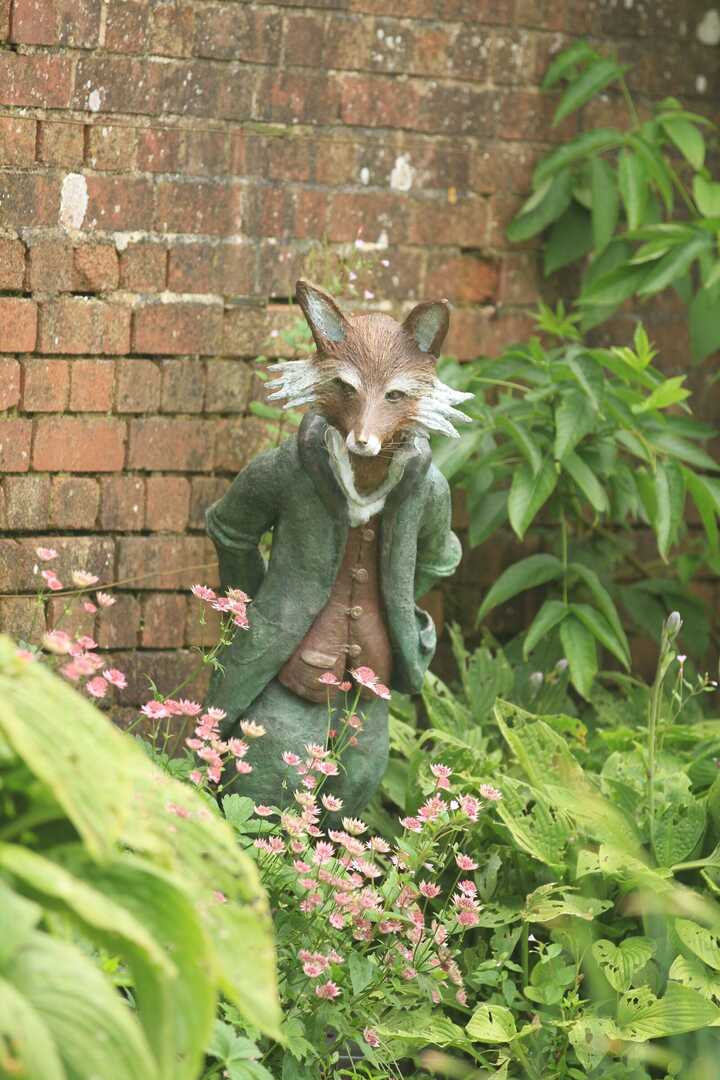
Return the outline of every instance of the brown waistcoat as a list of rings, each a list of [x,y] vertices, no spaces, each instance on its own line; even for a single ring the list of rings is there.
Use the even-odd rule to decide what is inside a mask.
[[[392,650],[384,618],[379,579],[379,547],[378,538],[380,519],[379,514],[365,525],[350,528],[340,568],[325,607],[316,617],[309,631],[276,677],[282,684],[303,699],[318,703],[327,702],[329,690],[335,696],[333,688],[319,682],[319,676],[328,670],[341,680],[350,668],[365,666],[372,668],[382,683],[389,684],[392,671]]]

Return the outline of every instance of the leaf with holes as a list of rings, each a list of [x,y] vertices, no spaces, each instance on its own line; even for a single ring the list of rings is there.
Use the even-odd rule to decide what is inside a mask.
[[[704,964],[696,959],[678,956],[673,962],[668,974],[670,980],[681,984],[699,992],[708,1000],[720,1007],[720,979],[709,972]]]
[[[484,1043],[497,1044],[510,1042],[517,1036],[517,1029],[512,1012],[507,1008],[501,1005],[489,1004],[483,1004],[476,1009],[466,1026],[467,1033],[472,1038]]]
[[[675,919],[675,929],[682,943],[701,960],[716,971],[720,971],[720,936],[690,920],[682,919]]]
[[[654,851],[659,865],[669,867],[686,860],[692,854],[704,835],[706,824],[706,811],[704,802],[688,797],[679,802],[667,804],[656,818]]]
[[[653,955],[655,950],[654,944],[647,938],[635,937],[626,939],[617,946],[607,939],[600,939],[593,944],[592,953],[601,970],[612,987],[619,992],[624,992],[630,985],[633,975],[644,966]]]
[[[598,1017],[584,1016],[573,1023],[568,1032],[568,1037],[582,1066],[588,1072],[593,1070],[603,1059],[607,1054],[610,1044],[610,1040],[616,1036],[615,1026],[611,1020]]]
[[[641,995],[639,991],[629,991],[624,996],[623,1014],[625,1018],[624,1023],[620,1024],[620,1006],[618,1012],[619,1037],[632,1042],[645,1042],[651,1039],[683,1034],[716,1024],[720,1017],[720,1010],[704,997],[701,993],[676,983],[671,983],[662,999],[649,1000],[655,995]]]

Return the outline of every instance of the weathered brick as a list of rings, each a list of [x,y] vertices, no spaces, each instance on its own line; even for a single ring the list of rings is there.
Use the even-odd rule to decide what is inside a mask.
[[[30,118],[20,117],[0,117],[0,165],[32,165],[35,160],[36,136],[36,121]]]
[[[236,243],[212,244],[197,242],[175,244],[170,250],[168,285],[172,291],[187,293],[214,293],[229,296],[250,296],[254,290],[255,259],[256,245]]]
[[[9,39],[10,31],[10,12],[12,0],[0,0],[0,41],[5,41]]]
[[[40,637],[44,630],[43,612],[34,599],[16,598],[5,597],[0,594],[0,632],[7,634],[16,639],[29,642]]]
[[[147,482],[146,528],[152,531],[162,531],[183,532],[188,524],[190,501],[190,483],[185,477],[150,476]]]
[[[52,45],[58,42],[58,16],[55,0],[13,0],[11,40],[18,44],[41,45]]]
[[[66,417],[38,420],[33,453],[33,466],[37,471],[108,472],[122,470],[124,463],[126,426],[124,422],[114,419],[89,419],[64,416]]]
[[[167,355],[194,354],[211,355],[219,351],[222,332],[222,310],[219,306],[187,303],[169,303],[165,304],[148,304],[136,310],[134,317],[133,352]]]
[[[102,124],[92,126],[87,129],[87,149],[86,160],[88,165],[95,170],[117,172],[128,172],[134,169],[136,159],[138,136],[137,130],[127,125],[115,125]]]
[[[413,201],[407,238],[411,243],[433,245],[440,236],[444,244],[475,248],[484,248],[488,237],[488,210],[484,199],[469,197],[453,203],[443,202],[438,199]]]
[[[347,108],[347,95],[343,96],[342,88],[334,77],[327,73],[307,70],[291,70],[273,69],[261,76],[256,99],[259,119],[277,123],[327,124],[329,118],[336,119],[339,109]]]
[[[258,453],[275,445],[277,435],[272,433],[267,422],[255,416],[247,416],[240,421],[236,419],[232,420],[219,421],[217,426],[215,467],[222,472],[236,473],[246,466]]]
[[[354,241],[359,237],[374,242],[383,230],[389,239],[405,239],[408,222],[408,212],[407,199],[403,194],[371,192],[355,193],[340,193],[332,196],[328,212],[328,239],[338,242]]]
[[[214,430],[211,422],[203,420],[191,420],[150,418],[130,421],[130,442],[128,464],[130,468],[158,471],[205,471],[212,467]]]
[[[135,588],[139,590],[177,590],[189,587],[200,579],[206,580],[205,570],[212,567],[213,562],[208,541],[204,538],[151,536],[147,537],[121,537],[118,542],[118,579],[137,578]]]
[[[161,371],[159,365],[150,360],[131,359],[118,361],[117,368],[116,411],[120,413],[148,413],[156,411],[159,407],[161,388]]]
[[[31,300],[7,297],[0,297],[0,353],[19,352],[30,352],[34,350],[37,337],[37,305]]]
[[[21,419],[11,419],[0,416],[0,473],[11,472],[27,472],[30,464],[30,452],[32,428],[32,421]]]
[[[124,532],[131,531],[139,531],[144,528],[145,512],[145,480],[140,477],[128,475],[101,477],[101,496],[100,525],[103,530]]]
[[[228,485],[228,479],[213,477],[193,477],[191,481],[191,499],[189,525],[191,529],[205,530],[205,511],[226,492]]]
[[[115,367],[115,362],[111,360],[89,359],[74,359],[70,366],[71,383],[70,398],[70,410],[78,412],[106,412],[112,408]]]
[[[186,170],[189,175],[211,176],[229,173],[230,151],[227,133],[223,130],[206,130],[204,131],[188,131],[186,135]]]
[[[14,230],[31,227],[53,226],[57,224],[60,205],[60,182],[57,176],[7,172],[0,175],[0,227]],[[2,87],[2,75],[0,70],[0,87]],[[2,54],[0,54],[0,69],[2,65]]]
[[[185,626],[187,615],[188,599],[182,594],[165,593],[151,595],[144,598],[142,620],[142,646],[148,648],[176,648],[185,644]]]
[[[28,251],[28,284],[32,291],[51,293],[70,292],[73,287],[73,256],[71,244],[67,241],[56,241],[42,241],[31,246]]]
[[[0,104],[19,107],[64,108],[69,104],[72,86],[72,68],[70,58],[47,54],[23,54],[12,52],[3,52],[0,56]]]
[[[340,99],[340,117],[343,123],[353,126],[402,128],[406,126],[408,116],[419,117],[421,100],[419,89],[414,82],[399,83],[394,79],[384,76],[361,76],[354,74],[344,74],[337,77]],[[442,130],[441,121],[437,121],[437,130]],[[427,120],[422,129],[428,129]]]
[[[86,477],[55,477],[52,481],[49,524],[54,527],[90,531],[94,529],[99,510],[100,494],[98,480]]]
[[[175,359],[162,361],[163,381],[161,403],[161,411],[172,413],[198,413],[203,411],[205,388],[205,372],[203,360],[197,358],[185,360]]]
[[[185,0],[160,0],[152,6],[150,15],[149,44],[154,55],[173,57],[186,57],[192,55],[195,24],[195,11],[193,5]]]
[[[69,374],[67,361],[55,359],[48,360],[37,358],[28,358],[23,361],[23,410],[31,412],[62,412],[67,405],[69,386]]]
[[[133,648],[137,647],[140,628],[141,614],[140,604],[137,598],[126,593],[114,592],[115,604],[108,608],[103,609],[98,619],[97,640],[100,647],[104,649]]]
[[[19,240],[0,238],[0,290],[22,290],[25,274],[25,248]]]
[[[42,304],[39,335],[39,348],[44,352],[78,355],[85,354],[104,354],[115,355],[129,352],[130,341],[130,309],[120,304],[77,298],[68,298]]]
[[[170,128],[153,128],[142,129],[138,134],[138,168],[143,171],[158,173],[175,173],[181,171],[186,159],[186,134],[183,130]]]
[[[250,364],[237,360],[212,359],[208,364],[207,373],[205,412],[243,413],[247,411],[254,379],[253,369]]]
[[[155,292],[165,289],[167,269],[167,250],[162,244],[138,243],[130,246],[121,253],[120,260],[121,283],[124,288],[139,292]]]
[[[324,27],[324,15],[316,12],[293,12],[286,15],[284,21],[284,53],[285,63],[292,66],[320,67],[323,61],[323,50],[325,42]]]
[[[39,125],[38,138],[38,159],[42,164],[61,167],[73,167],[80,166],[84,159],[84,128],[82,124],[67,122],[51,122],[41,121]]]
[[[30,475],[5,477],[3,481],[4,503],[4,512],[5,518],[3,527],[12,530],[40,530],[47,527],[48,519],[48,507],[50,495],[50,479],[46,476],[30,474]],[[0,425],[0,436],[3,429]]]
[[[157,188],[157,207],[155,217],[155,228],[163,232],[214,235],[223,236],[239,232],[241,227],[242,199],[242,187],[238,184],[219,183],[203,180],[180,182],[174,181],[159,181]]]
[[[59,9],[60,21],[60,42],[65,45],[81,49],[94,49],[98,44],[100,35],[102,10],[96,0],[55,0]]]
[[[146,0],[110,0],[106,17],[105,46],[109,51],[141,55],[145,50],[148,14],[148,5]]]
[[[16,359],[7,357],[0,357],[0,412],[16,407],[20,401],[20,365]]]
[[[88,206],[85,219],[86,227],[110,230],[145,230],[152,228],[153,212],[153,188],[148,180],[124,177],[120,178],[108,176],[88,176],[87,180],[88,196]]]
[[[119,267],[118,256],[114,246],[107,244],[94,244],[90,243],[75,249],[74,256],[74,287],[77,292],[103,292],[116,289],[119,283]]]
[[[237,60],[263,64],[277,64],[279,59],[282,26],[280,15],[249,7],[216,3],[204,6],[202,17],[196,21],[195,31],[194,52],[198,56],[224,60]]]
[[[497,264],[490,260],[469,255],[462,255],[434,264],[427,277],[426,288],[429,295],[445,296],[451,300],[468,303],[482,303],[496,300],[498,295],[499,275]]]

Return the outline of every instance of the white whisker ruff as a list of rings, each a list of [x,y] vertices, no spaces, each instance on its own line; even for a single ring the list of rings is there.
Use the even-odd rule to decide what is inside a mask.
[[[268,389],[275,388],[268,396],[269,401],[286,401],[282,408],[289,409],[312,403],[316,400],[316,392],[321,383],[325,380],[315,364],[308,360],[278,362],[267,369],[278,376],[266,384]]]
[[[459,433],[453,423],[469,422],[471,418],[453,406],[473,398],[473,394],[456,390],[435,377],[433,381],[432,389],[421,396],[418,400],[417,425],[428,433],[435,431],[452,438],[460,438]]]

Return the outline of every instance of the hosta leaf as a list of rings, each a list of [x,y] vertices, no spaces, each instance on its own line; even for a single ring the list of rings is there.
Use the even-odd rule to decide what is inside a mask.
[[[643,967],[654,954],[655,948],[653,942],[646,938],[636,937],[626,939],[617,946],[607,939],[601,939],[593,943],[592,953],[600,968],[612,987],[619,992],[627,990],[634,974]]]
[[[438,1047],[449,1046],[467,1046],[467,1040],[463,1029],[438,1012],[430,1014],[421,1010],[417,1011],[405,1010],[402,1014],[398,1013],[387,1014],[381,1023],[375,1026],[380,1038],[396,1038],[414,1044],[430,1044]]]
[[[568,1037],[582,1066],[589,1072],[593,1070],[603,1059],[607,1054],[611,1039],[615,1038],[615,1028],[613,1022],[604,1018],[588,1016],[584,1016],[573,1023],[568,1032]]]
[[[484,1043],[497,1044],[511,1042],[517,1035],[516,1023],[512,1012],[506,1006],[491,1004],[483,1004],[476,1009],[466,1026],[467,1034],[472,1038]]]
[[[561,623],[560,634],[565,656],[568,661],[571,677],[574,686],[583,697],[588,698],[591,692],[592,684],[598,669],[597,658],[597,652],[594,635],[574,616],[570,615]]]
[[[561,577],[563,572],[563,564],[557,557],[547,554],[540,554],[531,556],[516,563],[504,571],[489,591],[478,612],[478,621],[485,617],[490,611],[519,593],[536,586]]]
[[[66,1080],[66,1075],[58,1051],[47,1027],[39,1015],[11,983],[0,977],[0,1047],[3,1051],[0,1057],[0,1073],[5,1077],[17,1076],[22,1080]]]
[[[13,955],[30,936],[42,917],[42,907],[19,895],[0,879],[0,970],[10,963]]]
[[[547,459],[538,472],[534,474],[531,468],[525,463],[515,470],[508,500],[508,516],[513,529],[521,540],[539,511],[551,496],[557,484],[558,475],[553,462]]]
[[[553,868],[561,868],[564,864],[565,850],[572,831],[571,821],[566,813],[556,810],[536,788],[505,776],[499,785],[503,794],[503,799],[495,804],[498,815],[512,834],[518,846],[538,860]]]
[[[662,999],[651,1001],[646,999],[636,1006],[637,991],[629,991],[624,996],[626,1000],[624,1012],[627,1018],[618,1031],[620,1038],[633,1042],[641,1042],[697,1030],[714,1024],[720,1017],[720,1010],[698,992],[675,983],[671,983]]]
[[[525,908],[522,913],[523,920],[529,922],[548,922],[563,916],[575,917],[591,922],[604,912],[613,906],[613,902],[592,897],[586,897],[567,890],[561,890],[555,885],[540,886],[527,897]],[[560,896],[551,894],[560,891]]]
[[[720,936],[690,920],[682,919],[675,919],[675,928],[678,935],[683,944],[701,960],[716,971],[720,971]]]
[[[707,999],[720,1007],[720,977],[714,976],[703,963],[696,959],[689,959],[679,955],[673,962],[668,974],[669,979],[699,992]]]

